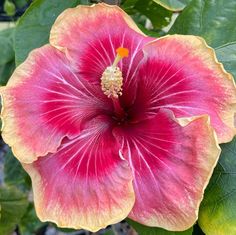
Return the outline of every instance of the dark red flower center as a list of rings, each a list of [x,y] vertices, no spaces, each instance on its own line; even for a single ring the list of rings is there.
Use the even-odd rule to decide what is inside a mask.
[[[130,116],[129,115],[128,110],[124,109],[120,103],[119,99],[112,98],[114,110],[112,117],[113,120],[115,121],[116,125],[124,125],[128,124],[130,120]]]

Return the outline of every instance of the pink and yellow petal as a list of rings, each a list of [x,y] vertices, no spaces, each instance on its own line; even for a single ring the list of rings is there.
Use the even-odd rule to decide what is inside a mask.
[[[86,6],[80,5],[75,8],[71,8],[67,9],[61,13],[55,22],[51,30],[50,39],[50,43],[57,48],[66,52],[72,52],[72,54],[80,50],[76,47],[82,43],[86,43],[89,38],[99,39],[99,33],[105,32],[111,34],[115,31],[128,28],[132,29],[136,33],[145,37],[145,35],[137,26],[129,15],[125,13],[122,9],[117,6],[101,3],[90,6]],[[117,33],[122,33],[122,31],[118,31]]]
[[[129,217],[138,222],[148,226],[159,227],[174,231],[182,231],[192,226],[198,218],[198,212],[200,203],[203,197],[204,190],[208,183],[218,159],[220,153],[220,149],[217,143],[215,134],[212,128],[209,124],[209,118],[206,116],[196,118],[186,126],[181,126],[170,111],[163,110],[153,118],[134,125],[126,129],[117,129],[113,132],[119,137],[123,147],[122,152],[124,158],[128,160],[133,171],[134,179],[133,183],[136,197],[134,206]]]
[[[11,146],[16,157],[21,161],[27,163],[33,162],[39,156],[43,156],[51,152],[55,152],[65,136],[72,138],[80,132],[80,124],[82,120],[93,116],[101,110],[109,109],[111,106],[104,96],[99,86],[92,86],[75,74],[64,54],[49,45],[35,50],[30,54],[26,61],[15,70],[6,87],[1,87],[1,94],[3,103],[3,107],[1,116],[3,121],[2,134],[4,141]]]
[[[161,38],[148,44],[144,49],[147,55],[147,60],[140,68],[139,72],[140,82],[137,94],[136,104],[133,107],[132,113],[134,115],[142,108],[144,115],[136,118],[140,119],[153,115],[161,108],[166,108],[172,110],[177,118],[182,118],[202,115],[206,114],[210,116],[211,123],[216,131],[219,142],[221,143],[230,141],[236,133],[234,122],[234,115],[236,111],[236,89],[234,81],[231,75],[225,71],[222,64],[217,61],[214,50],[209,47],[202,38],[194,36],[173,35]]]
[[[44,158],[40,158],[32,164],[24,164],[24,168],[29,174],[32,180],[35,206],[38,217],[43,221],[51,221],[55,223],[60,227],[66,227],[78,229],[83,228],[94,232],[111,224],[119,222],[127,216],[132,208],[135,200],[132,182],[132,174],[127,161],[120,159],[119,154],[119,149],[116,141],[111,134],[106,118],[102,118],[91,121],[81,133],[79,136],[72,140],[65,140],[57,153],[51,154]]]

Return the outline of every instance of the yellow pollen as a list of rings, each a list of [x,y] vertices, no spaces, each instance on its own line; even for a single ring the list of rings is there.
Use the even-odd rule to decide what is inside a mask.
[[[122,74],[121,70],[117,67],[109,66],[111,67],[107,67],[107,68],[104,72],[101,79],[101,84],[102,90],[106,96],[107,95],[110,98],[118,98],[121,94],[122,96],[122,89],[123,81]]]
[[[123,58],[126,57],[128,57],[129,51],[127,48],[123,48],[121,47],[116,50],[117,54],[117,55],[112,65],[106,68],[106,69],[103,73],[101,79],[101,86],[102,90],[106,96],[107,95],[110,98],[117,98],[122,95],[122,90],[123,80],[122,73],[119,67],[117,67],[118,62]]]

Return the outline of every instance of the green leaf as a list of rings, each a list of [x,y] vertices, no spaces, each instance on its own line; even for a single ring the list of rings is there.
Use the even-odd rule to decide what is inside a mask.
[[[4,5],[4,10],[7,14],[9,16],[14,16],[16,11],[16,8],[14,3],[8,0],[5,0]]]
[[[107,231],[102,235],[115,235],[115,233],[114,232],[110,230],[111,231]]]
[[[170,31],[170,33],[187,34],[199,35],[206,39],[208,44],[215,48],[234,43],[236,43],[236,29],[235,25],[236,19],[236,0],[193,0],[184,10],[179,16]]]
[[[150,19],[155,30],[156,29],[160,29],[164,26],[168,25],[169,24],[171,19],[172,13],[161,6],[150,0],[142,1],[144,0],[138,0],[135,5],[135,9],[143,15]]]
[[[1,53],[0,54],[0,66],[2,66],[11,61],[14,59],[13,39],[14,29],[14,28],[10,28],[0,31],[0,49]]]
[[[208,235],[227,235],[236,234],[236,228],[235,224],[236,220],[236,137],[231,143],[221,145],[222,149],[222,153],[218,164],[214,171],[213,177],[211,178],[210,183],[206,189],[204,199],[201,205],[200,209],[199,220],[199,224],[203,231]]]
[[[0,86],[6,85],[6,83],[7,83],[15,68],[15,61],[14,59],[4,65],[0,66]]]
[[[17,8],[21,8],[25,6],[29,1],[30,0],[15,0],[14,2]]]
[[[169,10],[174,11],[179,11],[184,9],[185,7],[191,0],[152,0],[155,2],[159,4]]]
[[[28,204],[28,202],[25,194],[13,187],[0,187],[0,205],[1,209],[0,214],[0,235],[8,235],[15,229],[16,223],[17,225],[24,214],[27,208]]]
[[[162,28],[170,23],[171,19],[172,13],[161,6],[150,0],[142,1],[144,0],[125,0],[127,1],[123,1],[121,6],[127,13],[131,15],[136,23],[141,29],[142,31],[146,31],[145,33],[149,35],[160,35],[159,32]],[[145,28],[146,20],[148,19],[151,21],[153,28],[152,30]]]
[[[20,232],[24,235],[29,235],[36,234],[36,230],[37,231],[44,226],[48,225],[46,224],[48,223],[42,223],[38,218],[35,211],[33,203],[29,203],[28,207],[26,212],[22,218],[19,224],[20,230]]]
[[[147,35],[151,37],[153,37],[157,38],[165,35],[165,32],[161,31],[162,30],[157,31],[149,30],[145,28],[142,24],[137,23],[137,25],[142,32]]]
[[[236,42],[232,43],[229,43],[221,46],[217,48],[216,47],[216,52],[217,56],[219,59],[224,65],[224,66],[227,71],[231,72],[235,79],[236,79]]]
[[[129,14],[131,10],[132,13],[132,11],[135,7],[135,6],[138,1],[139,0],[125,0],[121,2],[123,3],[122,4],[121,7],[126,11],[127,11]]]
[[[30,190],[31,186],[28,174],[26,173],[19,162],[13,155],[11,150],[10,149],[4,157],[4,181],[8,186],[12,185],[16,186],[23,191],[25,191]]]
[[[0,31],[0,52],[1,50],[0,57],[0,86],[6,85],[7,82],[15,68],[15,55],[13,47],[14,28],[10,28]]]
[[[35,0],[20,19],[17,25],[15,35],[15,42],[16,64],[18,65],[23,62],[26,58],[29,52],[35,48],[37,48],[47,43],[49,39],[49,33],[52,25],[57,17],[61,12],[67,8],[77,6],[80,0],[49,0],[51,1],[45,0]]]
[[[90,0],[80,0],[80,4],[86,5],[90,5],[91,4]]]
[[[159,228],[148,227],[133,221],[129,219],[126,219],[129,224],[141,235],[192,235],[193,228],[191,228],[185,231],[181,232],[175,232],[169,231]]]

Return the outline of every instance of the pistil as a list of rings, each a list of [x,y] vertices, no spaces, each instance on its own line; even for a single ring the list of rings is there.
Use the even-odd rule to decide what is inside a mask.
[[[128,57],[129,52],[130,51],[126,48],[121,47],[116,50],[117,54],[117,55],[112,65],[106,68],[106,69],[103,73],[102,77],[101,78],[101,86],[102,90],[106,96],[107,95],[110,98],[117,98],[122,95],[122,90],[123,80],[122,73],[120,69],[117,65],[118,65],[119,61],[125,57]]]
[[[125,57],[128,57],[129,52],[130,51],[126,48],[121,47],[116,50],[117,54],[115,59],[112,65],[106,68],[101,78],[101,88],[105,95],[112,99],[115,115],[119,118],[124,117],[125,113],[119,102],[119,98],[122,94],[122,89],[123,81],[122,72],[118,66],[119,61]]]

